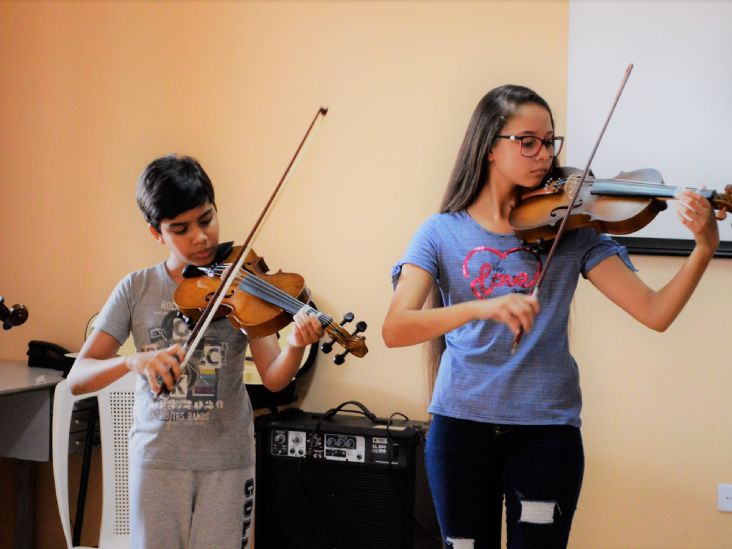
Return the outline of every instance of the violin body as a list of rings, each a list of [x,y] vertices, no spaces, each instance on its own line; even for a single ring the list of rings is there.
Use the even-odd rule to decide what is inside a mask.
[[[251,337],[262,337],[276,333],[292,322],[292,315],[281,308],[250,293],[242,288],[246,277],[253,275],[306,305],[310,299],[310,294],[301,275],[294,273],[286,273],[279,271],[273,274],[267,274],[269,269],[261,256],[250,250],[235,283],[231,286],[218,309],[214,314],[214,318],[227,317],[234,328],[243,330]],[[174,294],[174,300],[181,313],[192,320],[197,320],[201,315],[221,283],[220,276],[206,276],[201,271],[198,276],[184,279]],[[234,257],[241,251],[241,247],[233,247],[228,255],[220,262],[224,265],[231,265]]]
[[[674,198],[677,188],[665,185],[660,173],[653,169],[644,169],[631,172],[623,172],[610,179],[587,178],[579,190],[579,194],[566,223],[566,231],[583,227],[592,227],[598,232],[619,235],[630,234],[646,226],[662,211],[667,207],[666,200]],[[559,168],[556,172],[559,177],[548,181],[544,187],[523,194],[509,216],[509,220],[517,236],[530,244],[554,239],[559,226],[566,215],[580,181],[581,172],[573,168]],[[732,210],[732,197],[729,193],[703,189],[694,190],[708,199],[713,207],[722,212],[717,218],[724,219],[723,212]]]

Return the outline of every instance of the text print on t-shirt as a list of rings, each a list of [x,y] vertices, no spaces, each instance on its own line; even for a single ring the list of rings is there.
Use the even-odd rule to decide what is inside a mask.
[[[539,254],[527,247],[516,247],[503,251],[485,246],[479,246],[469,251],[463,262],[462,268],[463,276],[470,281],[470,286],[473,293],[477,298],[481,299],[491,296],[496,287],[506,287],[524,293],[535,285],[541,272],[542,263]],[[529,254],[532,258],[519,257],[524,254]],[[516,268],[519,272],[511,272],[512,267]],[[534,268],[527,270],[520,270],[533,266]],[[521,259],[514,262],[509,259]],[[513,254],[517,254],[512,258],[508,258]]]

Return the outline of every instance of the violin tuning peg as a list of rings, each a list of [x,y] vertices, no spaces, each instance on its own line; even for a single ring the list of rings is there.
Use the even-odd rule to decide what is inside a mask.
[[[331,340],[331,341],[323,343],[321,346],[321,349],[323,353],[327,354],[331,352],[333,347],[333,344],[335,340]]]
[[[359,321],[356,325],[356,329],[351,335],[355,336],[357,334],[361,332],[365,332],[367,328],[367,323],[364,321]]]
[[[351,312],[349,312],[344,315],[342,320],[340,323],[341,327],[342,326],[350,322],[354,319],[354,314]]]
[[[342,365],[345,361],[345,357],[348,353],[348,351],[344,351],[343,353],[338,354],[334,356],[333,361],[336,365]]]

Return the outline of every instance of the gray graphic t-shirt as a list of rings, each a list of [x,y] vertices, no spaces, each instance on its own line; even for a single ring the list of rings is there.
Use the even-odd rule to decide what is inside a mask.
[[[254,464],[254,443],[251,405],[243,381],[243,369],[247,338],[241,331],[234,329],[226,318],[211,323],[191,360],[194,367],[182,376],[178,389],[170,395],[154,400],[147,380],[139,375],[136,390],[133,427],[130,436],[130,461],[137,466],[172,469],[209,470],[249,467]],[[95,328],[106,332],[122,344],[131,333],[137,350],[141,352],[164,348],[175,343],[184,344],[190,332],[184,321],[177,317],[173,297],[177,286],[167,272],[163,262],[152,267],[129,274],[118,284],[94,323]]]

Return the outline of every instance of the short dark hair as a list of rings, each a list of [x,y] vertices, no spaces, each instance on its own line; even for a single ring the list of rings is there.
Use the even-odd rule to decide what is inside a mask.
[[[174,218],[181,213],[200,206],[208,201],[215,206],[214,190],[210,179],[197,160],[191,157],[172,154],[154,160],[147,166],[137,182],[136,196],[138,205],[146,221],[159,231],[161,220]]]

